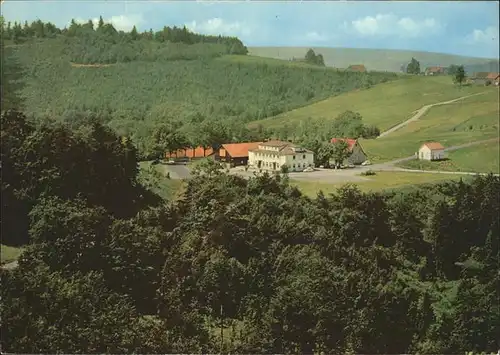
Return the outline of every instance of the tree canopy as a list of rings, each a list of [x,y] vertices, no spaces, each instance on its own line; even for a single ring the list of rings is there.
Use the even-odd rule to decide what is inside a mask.
[[[420,74],[421,71],[420,66],[420,62],[414,58],[412,58],[410,62],[407,66],[406,68],[406,72],[409,74],[413,74],[417,75]]]
[[[306,54],[305,56],[305,60],[307,63],[316,65],[325,67],[324,59],[322,55],[323,54],[316,54],[313,49],[309,49]]]
[[[363,193],[349,184],[327,197],[320,192],[314,200],[303,196],[284,176],[261,175],[248,179],[225,174],[217,162],[208,161],[194,172],[179,200],[161,204],[145,204],[138,208],[131,206],[129,197],[112,197],[128,211],[118,215],[97,182],[88,187],[83,182],[93,176],[81,172],[61,177],[67,153],[57,148],[51,156],[53,174],[36,178],[54,187],[33,200],[16,200],[28,213],[25,220],[29,230],[30,245],[25,248],[16,271],[2,271],[2,348],[7,352],[162,353],[190,352],[271,353],[457,353],[465,349],[473,351],[493,351],[499,345],[495,342],[500,311],[496,304],[498,244],[500,179],[494,176],[476,177],[470,182],[449,182],[405,192]],[[11,144],[30,145],[36,130],[25,124],[12,132]],[[91,135],[102,152],[109,139],[95,127]],[[19,165],[29,163],[13,149],[3,152],[2,162],[19,159]],[[9,192],[11,180],[2,180],[2,188]],[[45,155],[44,149],[33,149],[33,157]],[[63,194],[63,187],[72,185],[72,194]],[[94,202],[89,189],[102,196]],[[56,126],[45,131],[64,132]],[[3,116],[5,120],[14,117],[12,112]],[[15,121],[24,122],[18,112]],[[23,177],[18,184],[29,185]]]

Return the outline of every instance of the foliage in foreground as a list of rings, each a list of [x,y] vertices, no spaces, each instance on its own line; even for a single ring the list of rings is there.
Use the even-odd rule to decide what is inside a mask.
[[[500,280],[496,268],[498,256],[500,178],[494,176],[478,177],[470,183],[452,182],[405,194],[365,194],[348,185],[328,197],[320,193],[315,199],[306,198],[283,177],[259,176],[247,180],[224,174],[218,164],[209,161],[196,169],[179,201],[154,207],[131,208],[126,215],[119,216],[100,201],[89,203],[90,194],[79,181],[92,178],[94,169],[63,177],[64,186],[73,186],[70,194],[47,193],[35,200],[28,214],[30,244],[19,260],[19,269],[2,272],[2,349],[11,352],[40,353],[74,352],[93,353],[124,352],[157,353],[192,352],[270,353],[410,353],[458,353],[466,349],[476,351],[495,350],[500,315],[497,285]],[[31,155],[54,162],[50,170],[61,169],[70,156],[56,148],[48,156],[45,149],[34,149]],[[19,165],[28,164],[16,149],[2,149],[2,162],[18,159]],[[21,130],[11,130],[10,148],[25,140]],[[59,180],[58,173],[40,177],[50,185]],[[94,138],[97,146],[109,141],[104,136]],[[129,199],[120,199],[121,204],[127,209]],[[64,140],[54,139],[55,147]]]

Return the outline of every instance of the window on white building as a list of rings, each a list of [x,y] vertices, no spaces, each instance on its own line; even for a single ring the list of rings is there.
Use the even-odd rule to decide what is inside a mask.
[[[295,154],[293,157],[294,161],[296,158]]]
[[[305,154],[301,157],[304,159],[306,159],[306,155]]]

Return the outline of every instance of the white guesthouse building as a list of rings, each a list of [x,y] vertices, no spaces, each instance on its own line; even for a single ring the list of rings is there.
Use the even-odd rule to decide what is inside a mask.
[[[259,169],[275,171],[279,171],[283,165],[287,166],[289,171],[302,171],[308,167],[314,167],[314,155],[312,151],[284,141],[273,140],[266,142],[260,143],[257,148],[248,151],[249,156],[248,165],[254,168]]]
[[[440,143],[436,142],[429,142],[422,144],[422,145],[417,153],[417,158],[421,160],[429,160],[427,161],[441,160],[445,158],[445,149]]]

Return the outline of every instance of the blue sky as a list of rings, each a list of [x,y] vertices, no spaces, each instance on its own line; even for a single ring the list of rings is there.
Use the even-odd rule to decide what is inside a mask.
[[[166,25],[186,26],[195,32],[238,36],[248,46],[301,46],[400,49],[437,52],[482,57],[495,58],[499,57],[499,1],[445,2],[414,2],[352,1],[348,2],[284,1],[233,1],[229,2],[203,1],[144,1],[140,2],[106,1],[21,1],[5,0],[2,5],[3,16],[10,21],[31,21],[39,18],[63,27],[73,18],[81,21],[96,18],[101,14],[106,22],[112,22],[118,29],[128,30],[135,24],[139,30],[157,30]]]

